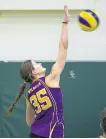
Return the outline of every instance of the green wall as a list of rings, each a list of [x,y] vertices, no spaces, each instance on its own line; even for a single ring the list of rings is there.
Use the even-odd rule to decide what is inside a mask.
[[[61,77],[61,86],[63,90],[64,100],[64,106],[65,128],[65,137],[95,137],[101,134],[99,126],[99,114],[102,109],[106,106],[106,84],[106,63],[104,62],[67,62],[65,68]],[[17,94],[19,87],[20,83],[22,83],[19,74],[20,63],[7,63],[1,62],[0,65],[0,137],[28,137],[29,131],[29,129],[25,121],[25,101],[23,97],[17,105],[11,117],[8,117],[7,112],[8,107],[14,99]],[[46,62],[42,64],[48,69],[47,72],[48,74],[51,68],[53,63],[51,62]],[[75,74],[75,78],[69,75],[72,70]]]

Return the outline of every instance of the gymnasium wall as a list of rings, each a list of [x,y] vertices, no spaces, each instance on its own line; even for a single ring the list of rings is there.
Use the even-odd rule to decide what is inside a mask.
[[[11,60],[13,61],[17,60],[18,61],[26,59],[32,59],[46,61],[51,60],[49,61],[54,61],[56,58],[58,51],[58,46],[61,30],[61,23],[63,20],[63,11],[60,10],[56,11],[50,11],[43,10],[39,11],[1,11],[0,18],[0,37],[1,39],[0,44],[1,48],[0,55],[0,60],[7,61]],[[106,58],[106,53],[105,55],[106,47],[105,48],[106,44],[105,38],[106,34],[105,27],[106,22],[104,8],[102,9],[100,8],[104,5],[99,3],[95,5],[95,6],[97,10],[100,15],[101,24],[97,30],[91,33],[84,32],[80,30],[79,25],[78,27],[77,17],[80,11],[79,10],[75,10],[71,11],[71,20],[69,24],[69,47],[67,60],[70,61],[92,61],[100,60],[98,61],[105,60]],[[45,51],[46,48],[47,53],[40,53]]]
[[[44,0],[46,1],[40,0],[26,0],[28,1],[24,0],[0,0],[0,9],[3,10],[63,10],[63,7],[65,4],[69,6],[70,9],[84,9],[84,8],[86,9],[93,8],[95,3],[95,0],[91,0],[87,1],[88,0],[84,1],[86,0],[79,0],[79,2],[76,0],[57,0],[59,1],[55,0]]]
[[[101,134],[99,126],[99,114],[104,107],[106,107],[106,102],[105,98],[106,90],[106,78],[105,74],[106,70],[106,62],[67,62],[63,73],[61,77],[61,85],[63,92],[64,107],[65,129],[65,137],[84,138],[82,137],[89,138],[95,138],[96,136]],[[0,84],[1,82],[0,89],[0,137],[6,137],[4,138],[11,137],[28,137],[29,131],[30,131],[25,121],[25,102],[24,98],[22,98],[15,108],[12,115],[9,117],[7,113],[8,106],[11,104],[17,94],[17,92],[19,88],[20,83],[22,83],[22,81],[19,76],[19,71],[20,63],[16,62],[11,62],[7,63],[1,62],[0,65],[0,73],[2,73],[0,76]],[[47,68],[47,74],[49,73],[51,68],[53,64],[53,62],[43,62],[43,66]]]

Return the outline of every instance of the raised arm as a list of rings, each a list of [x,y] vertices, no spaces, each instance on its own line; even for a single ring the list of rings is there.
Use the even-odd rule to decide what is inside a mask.
[[[56,78],[59,77],[64,68],[66,60],[67,55],[68,43],[68,24],[70,17],[70,15],[68,11],[68,7],[66,5],[64,8],[64,20],[62,25],[62,29],[59,45],[59,50],[56,62],[53,66],[51,70],[51,76],[52,78]]]

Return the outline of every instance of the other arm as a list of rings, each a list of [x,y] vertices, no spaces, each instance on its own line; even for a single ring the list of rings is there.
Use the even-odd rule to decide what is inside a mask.
[[[30,103],[26,98],[26,122],[28,126],[31,126],[34,121],[36,114],[35,116],[35,112]]]

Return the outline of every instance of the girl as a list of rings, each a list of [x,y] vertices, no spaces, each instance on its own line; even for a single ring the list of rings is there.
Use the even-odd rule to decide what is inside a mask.
[[[21,66],[20,70],[20,74],[24,82],[21,86],[20,91],[14,102],[10,107],[9,109],[9,113],[11,113],[15,105],[19,99],[24,93],[24,90],[27,83],[29,83],[30,87],[27,94],[26,107],[26,121],[29,126],[30,126],[31,130],[31,132],[30,137],[39,138],[47,137],[58,138],[63,138],[64,136],[64,125],[63,110],[63,106],[62,93],[61,89],[59,85],[60,80],[60,76],[62,72],[65,65],[67,55],[68,43],[68,24],[70,17],[67,6],[65,6],[64,9],[64,19],[62,23],[62,31],[59,44],[59,49],[58,56],[56,62],[53,66],[49,75],[45,77],[45,73],[46,69],[43,67],[41,63],[36,63],[36,62],[32,60],[28,60],[24,62]]]

